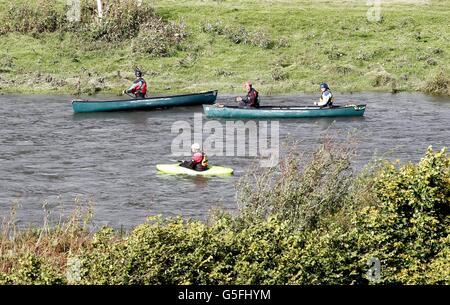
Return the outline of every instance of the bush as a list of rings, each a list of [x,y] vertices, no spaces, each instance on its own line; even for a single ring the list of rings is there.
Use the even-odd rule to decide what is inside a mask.
[[[45,217],[43,226],[39,228],[30,228],[23,231],[15,226],[16,222],[17,204],[13,205],[9,216],[1,218],[0,227],[0,283],[33,284],[54,284],[65,283],[65,267],[68,255],[76,254],[88,244],[91,236],[87,230],[87,226],[92,216],[91,207],[85,207],[76,201],[77,207],[70,213],[65,221],[52,226],[49,225],[50,221],[49,217],[50,213],[44,204]]]
[[[14,62],[15,58],[7,54],[3,55],[2,53],[2,56],[0,58],[0,73],[6,72],[10,72],[14,66]]]
[[[330,70],[340,75],[347,75],[351,74],[354,70],[354,67],[351,65],[338,65],[336,66],[332,66]]]
[[[301,250],[305,242],[305,235],[298,233],[293,235],[287,224],[281,223],[273,218],[248,226],[238,227],[231,218],[225,216],[218,219],[209,226],[199,221],[184,221],[180,219],[170,219],[152,218],[149,223],[139,226],[132,232],[127,240],[115,243],[109,238],[97,249],[82,258],[85,264],[84,278],[89,280],[81,283],[122,284],[267,284],[306,283],[313,270],[299,274],[303,268],[302,261],[306,251]],[[116,248],[117,244],[121,244],[124,248]],[[311,261],[316,259],[311,256]]]
[[[28,34],[48,32],[54,32],[64,27],[66,23],[66,18],[64,10],[62,6],[58,5],[58,1],[54,0],[39,0],[35,1],[11,2],[7,10],[1,15],[0,28],[0,33],[4,34],[10,32],[19,32],[24,34]]]
[[[271,79],[275,81],[279,81],[287,79],[289,75],[278,66],[275,66],[271,71]]]
[[[31,34],[47,32],[66,31],[76,32],[85,41],[115,43],[127,40],[133,40],[133,50],[146,53],[156,56],[166,56],[172,52],[186,36],[185,26],[167,22],[155,14],[153,7],[148,2],[144,2],[138,7],[135,0],[104,1],[104,8],[102,20],[98,18],[96,1],[81,0],[81,18],[79,22],[68,22],[64,7],[55,0],[40,0],[36,3],[28,2],[12,3],[0,22],[0,33],[17,32],[25,34]]]
[[[17,265],[12,269],[11,276],[7,276],[6,283],[23,284],[48,285],[61,284],[65,283],[65,279],[52,266],[48,262],[44,262],[42,258],[30,253],[20,258]]]
[[[218,35],[223,35],[224,33],[225,26],[224,26],[222,21],[218,20],[218,21],[212,23],[210,22],[206,22],[201,25],[201,30],[206,33],[212,33]]]
[[[378,67],[373,70],[365,74],[368,76],[371,81],[372,85],[375,87],[380,87],[389,85],[394,86],[395,86],[396,79],[382,67]]]
[[[382,262],[382,283],[424,283],[426,274],[429,270],[430,263],[443,251],[448,251],[448,244],[441,241],[449,238],[450,228],[450,158],[444,149],[436,153],[429,147],[425,156],[417,165],[407,164],[397,169],[394,164],[388,163],[377,173],[374,179],[374,193],[378,199],[369,206],[357,211],[354,221],[357,225],[352,233],[354,239],[358,240],[361,257],[377,257]]]
[[[300,156],[296,151],[289,150],[282,160],[277,168],[258,169],[242,179],[238,184],[238,203],[244,216],[249,219],[264,219],[271,215],[281,220],[290,222],[292,226],[299,228],[315,228],[322,218],[340,208],[343,204],[353,178],[353,172],[350,166],[350,161],[354,151],[353,146],[348,144],[339,145],[332,137],[325,139],[323,144],[315,151],[309,155]]]
[[[142,3],[141,6],[137,6],[135,1],[129,0],[124,0],[114,1],[114,5],[110,5],[106,2],[103,14],[103,19],[99,21],[96,12],[96,2],[85,0],[82,3],[82,22],[87,35],[93,40],[102,40],[110,42],[115,42],[133,38],[137,36],[142,25],[155,19],[159,19],[156,15],[152,7],[146,2]]]
[[[324,54],[327,55],[328,59],[333,60],[337,60],[345,56],[346,55],[343,51],[339,50],[337,46],[334,45],[330,48],[324,51]]]
[[[224,25],[222,21],[219,20],[215,22],[206,22],[201,25],[201,30],[206,33],[211,33],[215,35],[223,35],[227,37],[232,43],[237,44],[243,44],[255,46],[264,49],[268,49],[279,48],[288,46],[288,41],[284,38],[277,40],[270,38],[268,34],[264,30],[260,30],[253,32],[248,31],[245,27],[241,26],[230,26]]]
[[[125,256],[127,255],[126,248],[122,239],[110,228],[104,228],[93,236],[89,246],[81,251],[76,258],[81,261],[81,265],[80,274],[81,278],[78,284],[123,284],[127,283],[125,270],[126,266]]]
[[[424,282],[427,284],[443,284],[448,285],[450,282],[450,236],[448,236],[441,241],[442,249],[435,257],[429,266],[429,268],[425,276]]]
[[[185,28],[183,24],[167,23],[159,19],[154,19],[154,20],[147,22],[140,27],[139,34],[134,40],[133,38],[132,47],[133,51],[137,53],[145,53],[154,56],[170,56],[185,38],[186,36]]]
[[[226,281],[221,272],[213,271],[220,268],[221,255],[232,255],[226,251],[222,251],[223,247],[227,250],[221,234],[223,225],[217,223],[210,227],[199,221],[193,221],[185,222],[180,219],[172,219],[164,220],[160,218],[150,218],[149,222],[136,228],[126,240],[117,240],[110,230],[103,231],[96,235],[93,251],[87,251],[83,258],[83,283],[124,284],[201,284],[218,283]]]
[[[450,95],[450,78],[447,73],[445,73],[442,69],[427,79],[423,87],[422,85],[421,91],[428,93],[436,94],[441,95]]]

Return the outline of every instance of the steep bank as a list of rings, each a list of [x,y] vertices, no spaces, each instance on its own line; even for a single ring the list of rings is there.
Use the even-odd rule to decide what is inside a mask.
[[[0,92],[37,93],[118,93],[133,80],[132,68],[138,64],[144,70],[152,92],[186,92],[204,90],[213,88],[228,92],[241,92],[243,80],[252,79],[262,94],[316,91],[320,82],[327,81],[335,91],[421,91],[449,95],[450,81],[450,34],[448,26],[448,8],[450,1],[431,1],[427,4],[382,4],[380,21],[368,21],[367,14],[370,7],[358,1],[313,2],[309,1],[248,1],[243,4],[236,4],[231,1],[157,1],[153,3],[156,13],[168,21],[185,25],[186,38],[169,54],[157,56],[144,46],[148,32],[143,31],[141,40],[126,39],[113,42],[99,40],[87,41],[76,32],[61,30],[39,33],[8,32],[0,36]],[[9,5],[2,3],[0,9],[4,14]]]

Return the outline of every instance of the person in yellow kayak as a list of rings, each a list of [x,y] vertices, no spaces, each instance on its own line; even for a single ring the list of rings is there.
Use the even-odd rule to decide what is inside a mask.
[[[199,143],[196,143],[192,144],[191,149],[193,155],[190,161],[182,161],[180,165],[180,166],[188,168],[193,170],[200,171],[204,171],[208,169],[208,160],[207,156],[201,149]]]
[[[142,71],[138,68],[136,68],[135,71],[136,80],[133,83],[129,88],[123,91],[124,94],[134,94],[135,98],[140,99],[145,99],[147,90],[147,85],[146,81],[142,78]]]
[[[239,102],[239,107],[242,108],[259,108],[259,93],[254,89],[251,81],[247,81],[245,84],[245,87],[247,91],[247,95],[243,98],[241,97],[237,97],[235,101]]]
[[[322,93],[320,98],[319,102],[314,102],[314,104],[322,108],[327,106],[331,108],[333,105],[333,96],[327,83],[321,83],[320,85],[320,89]]]

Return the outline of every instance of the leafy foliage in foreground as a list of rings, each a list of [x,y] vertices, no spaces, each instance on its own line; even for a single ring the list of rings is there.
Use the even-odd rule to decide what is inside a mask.
[[[96,284],[369,284],[367,260],[374,257],[380,260],[382,273],[378,283],[390,284],[435,283],[450,284],[450,158],[445,149],[433,153],[431,146],[419,163],[401,165],[389,162],[377,163],[358,174],[348,171],[348,163],[353,151],[335,144],[322,146],[310,156],[307,165],[299,167],[298,156],[289,155],[276,176],[270,168],[254,174],[256,178],[244,177],[239,187],[241,192],[249,194],[248,184],[254,185],[265,201],[256,194],[250,197],[240,196],[240,213],[236,216],[218,212],[207,223],[194,220],[149,218],[148,222],[137,227],[129,234],[122,236],[110,228],[105,228],[92,235],[84,229],[66,225],[67,230],[56,229],[19,233],[12,239],[3,233],[0,248],[0,283],[58,284],[63,283]],[[56,258],[77,259],[80,267],[76,276],[67,276],[68,268]],[[49,252],[51,245],[62,245],[62,235],[66,238],[67,248],[58,247]],[[314,196],[319,191],[321,201]],[[56,243],[45,243],[53,239]],[[270,189],[275,193],[268,196]]]

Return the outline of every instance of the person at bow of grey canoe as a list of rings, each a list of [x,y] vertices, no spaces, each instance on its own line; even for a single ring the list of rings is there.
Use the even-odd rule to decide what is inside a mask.
[[[129,88],[123,91],[124,94],[132,94],[138,99],[144,99],[146,96],[147,89],[147,85],[146,81],[142,78],[142,71],[138,68],[136,68],[135,71],[136,80],[133,83]]]
[[[330,107],[330,109],[333,105],[333,96],[328,85],[326,83],[322,83],[320,84],[321,96],[319,102],[314,102],[314,104],[322,108],[325,107]]]
[[[239,102],[239,107],[242,108],[259,108],[259,93],[253,88],[252,83],[250,80],[245,83],[245,87],[247,91],[247,95],[243,98],[241,97],[237,97],[235,101]]]

